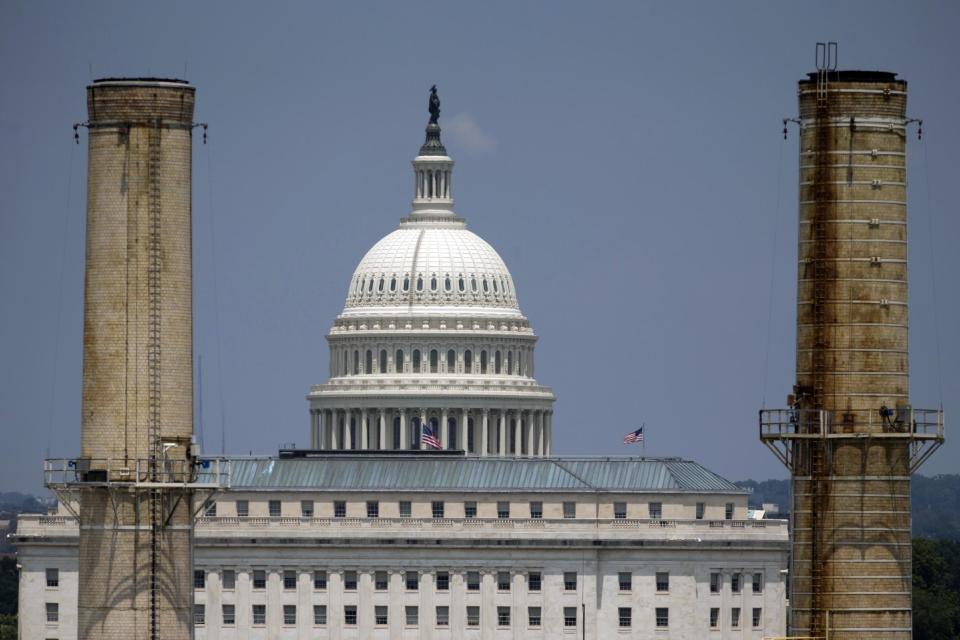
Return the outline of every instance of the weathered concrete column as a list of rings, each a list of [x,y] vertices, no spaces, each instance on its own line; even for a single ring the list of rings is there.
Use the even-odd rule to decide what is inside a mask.
[[[460,439],[459,448],[465,452],[469,453],[469,409],[461,409]],[[476,444],[476,439],[474,439],[474,443]]]
[[[355,424],[356,420],[354,415],[356,411],[352,410],[345,410],[345,417],[344,440],[342,448],[345,450],[349,450],[353,448],[353,425]]]
[[[399,410],[400,416],[400,444],[398,448],[402,450],[409,449],[409,445],[410,439],[408,429],[408,422],[407,417],[408,410],[403,408]]]
[[[385,410],[381,408],[379,411],[378,420],[378,450],[384,450],[387,448],[385,416]]]
[[[498,433],[499,437],[498,448],[498,453],[501,457],[506,455],[506,419],[506,411],[501,409],[500,412],[499,429]]]
[[[369,410],[365,408],[360,410],[361,418],[359,428],[360,428],[359,441],[359,448],[364,450],[369,449],[370,438],[369,437],[369,421],[368,423]]]
[[[441,439],[441,443],[445,451],[450,449],[451,440],[448,419],[448,412],[446,408],[442,408],[441,412],[440,427],[436,436]]]
[[[489,409],[483,408],[482,413],[481,435],[480,442],[480,455],[484,457],[488,456],[488,431]]]
[[[534,411],[531,410],[526,412],[527,418],[524,422],[526,427],[525,437],[526,439],[526,455],[532,457],[534,454],[533,443],[534,445]]]

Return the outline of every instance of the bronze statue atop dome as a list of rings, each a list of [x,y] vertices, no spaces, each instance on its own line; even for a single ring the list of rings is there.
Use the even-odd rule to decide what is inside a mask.
[[[440,101],[437,93],[437,89],[436,85],[433,85],[430,90],[430,95],[428,105],[430,116],[429,124],[438,124],[438,121],[440,113]]]

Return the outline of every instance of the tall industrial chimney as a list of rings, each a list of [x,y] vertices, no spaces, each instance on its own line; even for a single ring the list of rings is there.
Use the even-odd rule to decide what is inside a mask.
[[[139,78],[96,80],[87,89],[89,144],[81,458],[77,461],[80,510],[78,635],[81,640],[192,638],[192,477],[193,400],[192,395],[191,164],[194,88],[182,80]]]
[[[800,177],[796,384],[788,409],[760,411],[761,439],[776,452],[792,473],[791,635],[817,638],[887,640],[911,638],[911,552],[910,475],[943,441],[942,411],[913,409],[910,405],[908,371],[906,139],[909,121],[906,116],[907,83],[888,72],[836,71],[835,45],[820,45],[817,71],[799,82]]]

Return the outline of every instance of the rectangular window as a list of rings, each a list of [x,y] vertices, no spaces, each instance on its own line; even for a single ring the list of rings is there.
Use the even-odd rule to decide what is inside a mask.
[[[278,500],[269,500],[268,503],[269,517],[281,517],[281,502]]]
[[[497,606],[497,623],[499,627],[510,627],[510,607],[506,606]]]
[[[475,571],[471,571],[467,573],[467,591],[480,591],[480,576],[479,572]]]
[[[375,571],[375,589],[378,591],[386,591],[388,588],[388,575],[386,571]]]
[[[205,589],[205,570],[201,569],[194,569],[194,579],[193,581],[195,589],[200,590]]]
[[[301,517],[306,518],[314,518],[314,501],[310,500],[301,500]]]
[[[655,578],[656,582],[656,592],[669,592],[669,572],[656,572]]]
[[[314,626],[325,626],[327,623],[327,609],[326,605],[314,605],[313,608]]]
[[[762,593],[763,589],[763,573],[757,572],[752,574],[752,591],[754,594],[758,594]]]
[[[444,501],[433,501],[431,504],[431,512],[433,518],[444,518]]]
[[[252,622],[254,626],[262,626],[266,624],[266,606],[263,604],[252,604]]]
[[[536,607],[532,606],[528,608],[528,626],[536,628],[541,626],[542,620],[541,611],[541,607]]]
[[[249,504],[247,500],[236,500],[236,512],[238,517],[249,517]]]
[[[366,512],[368,518],[379,518],[379,501],[367,501],[366,506]]]
[[[572,519],[576,518],[576,502],[568,502],[564,501],[563,504],[563,517],[567,519]]]
[[[497,504],[497,517],[503,519],[510,517],[510,506],[509,502],[505,501],[499,501]]]
[[[58,603],[46,603],[45,607],[46,613],[46,623],[59,623],[59,607]]]
[[[223,626],[235,626],[235,605],[231,604],[222,604],[222,622]]]
[[[704,517],[705,513],[705,502],[696,502],[696,519],[701,521]]]
[[[480,613],[479,606],[467,606],[466,612],[467,622],[467,627],[478,627],[480,620]]]
[[[296,605],[283,605],[283,622],[284,626],[292,626],[296,625]]]
[[[346,501],[334,501],[334,518],[346,518]]]
[[[327,571],[318,571],[313,572],[313,584],[315,590],[327,590]]]
[[[283,586],[284,590],[296,590],[297,586],[297,572],[294,570],[283,570]]]
[[[497,590],[503,592],[510,591],[510,585],[511,581],[509,572],[504,572],[502,571],[497,573]]]
[[[231,569],[224,569],[221,573],[221,588],[224,590],[235,590],[236,575],[235,571]]]
[[[207,504],[206,508],[204,510],[204,515],[208,517],[216,517],[217,513],[217,505],[215,501]]]
[[[733,573],[731,576],[731,589],[732,593],[741,593],[741,573]]]
[[[732,520],[734,515],[734,503],[726,503],[725,508],[725,519]]]
[[[664,607],[659,607],[655,609],[655,620],[657,628],[665,628],[669,626],[669,612],[668,608]]]
[[[739,628],[740,624],[740,620],[741,610],[738,606],[731,609],[731,628]]]
[[[419,587],[419,576],[418,572],[414,571],[407,571],[405,575],[406,590],[411,591],[417,591]]]
[[[543,519],[543,507],[542,502],[539,501],[529,502],[530,516],[531,519]]]
[[[720,609],[715,607],[710,609],[710,616],[709,620],[710,628],[719,628],[719,617]]]
[[[402,518],[410,518],[412,512],[411,505],[411,501],[399,501],[399,516]]]
[[[627,506],[625,502],[614,502],[614,519],[627,519]]]
[[[344,626],[357,626],[357,605],[344,605]]]
[[[45,572],[46,580],[46,584],[47,588],[59,588],[59,568],[47,568]]]
[[[528,573],[527,581],[528,587],[528,591],[533,592],[537,592],[541,591],[542,585],[542,577],[540,571],[532,571]]]
[[[205,625],[205,604],[194,604],[193,611],[193,620],[195,626],[201,626]]]
[[[722,583],[721,578],[721,574],[718,572],[712,572],[710,575],[710,593],[715,594],[720,593]]]
[[[762,609],[755,607],[752,610],[752,627],[757,628],[761,627],[762,619]]]
[[[436,627],[449,627],[449,606],[436,606]]]
[[[652,502],[648,504],[648,517],[651,519],[655,519],[657,520],[662,519],[662,503],[658,502]]]
[[[375,608],[375,625],[380,626],[384,626],[388,625],[388,606],[384,605],[376,605]]]
[[[417,605],[407,605],[405,608],[405,624],[408,626],[417,626],[418,622],[419,614]]]
[[[619,591],[624,592],[628,592],[632,590],[632,572],[618,572],[618,579]]]
[[[577,607],[564,607],[563,609],[564,627],[577,627]]]
[[[436,589],[439,591],[449,591],[449,573],[444,571],[436,573]]]
[[[629,607],[618,607],[618,619],[620,628],[630,628],[632,625],[632,609]]]
[[[266,588],[266,574],[265,570],[254,570],[253,575],[253,589],[257,590],[261,590]]]
[[[356,571],[344,571],[344,591],[356,591],[357,587],[358,579]]]
[[[577,572],[563,572],[564,588],[565,591],[577,591]]]
[[[477,514],[477,503],[474,501],[469,501],[464,503],[464,518],[475,518]]]

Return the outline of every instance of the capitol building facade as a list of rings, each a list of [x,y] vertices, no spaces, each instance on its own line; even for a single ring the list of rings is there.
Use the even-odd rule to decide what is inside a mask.
[[[673,458],[554,456],[552,450],[554,393],[535,379],[535,333],[520,309],[514,280],[497,251],[470,230],[452,207],[453,166],[433,117],[414,163],[413,210],[362,258],[348,286],[346,305],[329,332],[330,362],[328,380],[309,389],[310,450],[283,450],[276,455],[230,458],[230,487],[208,498],[196,518],[193,627],[196,639],[452,639],[586,638],[731,639],[776,637],[786,633],[787,522],[747,518],[747,492],[693,461]],[[77,638],[77,522],[64,504],[55,514],[22,516],[14,536],[19,558],[21,639]]]

